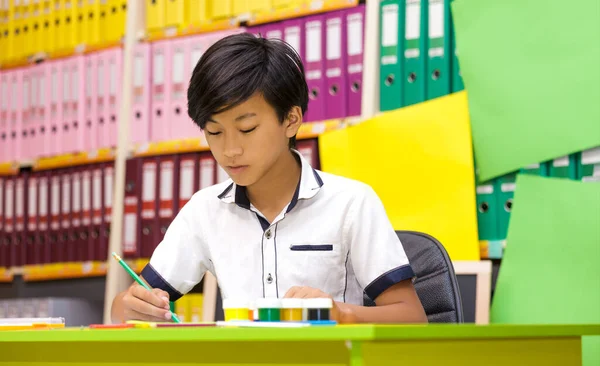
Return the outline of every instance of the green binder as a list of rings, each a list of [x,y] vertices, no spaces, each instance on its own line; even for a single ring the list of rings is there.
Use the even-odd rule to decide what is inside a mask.
[[[577,180],[600,182],[600,146],[592,149],[586,150],[577,155]]]
[[[452,23],[452,17],[451,20],[451,27],[452,57],[451,62],[452,66],[452,70],[451,83],[452,92],[457,92],[463,90],[464,86],[459,66],[455,35],[454,31],[454,27]]]
[[[383,0],[380,5],[380,111],[394,110],[402,107],[403,83],[403,68],[404,59],[403,55],[404,33],[404,0]]]
[[[507,235],[514,194],[516,177],[516,173],[512,173],[496,178],[495,183],[495,190],[498,203],[498,235],[499,239],[505,239]]]
[[[521,169],[519,173],[525,174],[541,176],[548,176],[548,165],[545,163],[539,164],[541,163],[535,163],[537,164],[533,164]]]
[[[428,48],[427,71],[427,99],[431,99],[443,96],[449,94],[451,90],[451,63],[450,61],[452,56],[450,12],[450,0],[428,0]]]
[[[476,198],[478,231],[478,239],[488,241],[498,239],[498,204],[497,197],[495,193],[495,187],[494,180],[483,182],[479,181],[478,176],[477,164],[474,160],[475,172]]]
[[[573,154],[566,156],[555,159],[549,163],[549,176],[551,177],[562,178],[577,179],[577,171],[576,154]]]
[[[405,31],[404,38],[405,42],[404,53],[405,63],[404,76],[404,105],[406,106],[422,102],[426,99],[426,77],[427,37],[428,10],[427,6],[422,6],[422,0],[406,0],[405,15]]]

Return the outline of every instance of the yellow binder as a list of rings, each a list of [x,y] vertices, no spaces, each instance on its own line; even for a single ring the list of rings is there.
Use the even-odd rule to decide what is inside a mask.
[[[29,56],[33,54],[32,23],[32,19],[30,2],[33,0],[21,0],[19,8],[20,8],[21,20],[21,35],[22,43],[17,47],[20,47],[23,56],[25,57]]]
[[[30,1],[29,11],[31,19],[30,24],[30,34],[31,50],[33,54],[35,54],[43,51],[43,45],[40,33],[42,32],[43,20],[43,9],[42,5],[40,1]]]
[[[190,31],[195,30],[199,30],[202,25],[206,24],[208,19],[207,14],[207,0],[196,0],[192,1],[189,1],[188,7],[189,11],[188,20],[188,28]]]
[[[80,34],[77,30],[77,8],[76,6],[77,0],[64,0],[64,6],[62,23],[63,25],[65,48],[67,50],[72,50],[79,44],[80,40]]]
[[[186,27],[188,22],[186,18],[188,18],[189,12],[189,4],[195,2],[197,3],[199,1],[179,0],[168,0],[166,3],[166,13],[165,26],[174,28],[180,30]]]
[[[58,0],[42,0],[42,24],[40,32],[38,33],[39,41],[42,46],[42,50],[49,53],[54,51],[56,48],[56,35],[55,37],[56,30],[55,17],[56,19],[55,6],[55,2],[58,2]]]
[[[8,42],[7,55],[8,61],[13,61],[21,57],[22,48],[18,46],[21,42],[21,18],[20,7],[17,6],[15,0],[9,0],[8,28]]]
[[[96,45],[100,43],[100,0],[84,0],[84,11],[86,19],[84,22],[85,28],[83,39],[85,44],[91,46]]]
[[[146,0],[146,29],[149,34],[154,31],[161,30],[165,27],[166,21],[166,8],[164,0]]]
[[[0,52],[0,65],[5,62],[8,56],[8,49],[9,45],[8,40],[8,15],[9,13],[8,8],[8,4],[5,4],[5,2],[0,1],[0,50],[3,50],[3,52]]]
[[[216,21],[225,19],[233,17],[233,0],[222,0],[220,1],[212,1],[208,3],[209,10],[208,13],[212,21]]]
[[[67,36],[65,30],[65,4],[66,0],[54,0],[54,8],[53,12],[55,13],[54,18],[55,32],[54,30],[55,42],[55,51],[64,51],[67,47]]]
[[[232,14],[237,17],[243,15],[249,15],[251,12],[250,8],[252,8],[250,4],[251,0],[233,0],[232,3]],[[259,2],[259,0],[255,1]]]
[[[126,1],[122,0],[108,0],[106,7],[105,25],[106,27],[103,41],[111,43],[120,41],[124,35],[125,31],[126,7]]]

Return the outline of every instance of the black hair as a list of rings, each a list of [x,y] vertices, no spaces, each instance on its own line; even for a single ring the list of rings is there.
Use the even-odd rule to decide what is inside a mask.
[[[208,48],[195,66],[187,93],[188,99],[188,115],[202,130],[212,115],[226,111],[244,102],[257,92],[261,93],[267,103],[274,108],[281,124],[293,107],[298,105],[305,115],[308,105],[308,91],[301,59],[294,49],[284,41],[271,39],[259,38],[249,33],[241,33],[224,37]],[[295,135],[290,141],[289,147],[295,147]]]

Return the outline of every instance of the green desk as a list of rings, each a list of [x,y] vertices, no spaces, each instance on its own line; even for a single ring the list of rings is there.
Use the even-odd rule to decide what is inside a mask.
[[[0,365],[24,366],[31,365],[73,366],[78,365],[98,366],[103,365],[117,366],[136,365],[243,365],[347,365],[358,366],[381,365],[546,365],[581,365],[581,335],[600,335],[600,325],[502,325],[482,326],[460,325],[398,326],[370,325],[300,328],[293,329],[223,328],[137,329],[109,330],[72,329],[32,331],[0,331]]]

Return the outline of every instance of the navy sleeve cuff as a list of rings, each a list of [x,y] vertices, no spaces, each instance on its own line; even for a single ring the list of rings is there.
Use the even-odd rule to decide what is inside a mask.
[[[169,284],[149,263],[142,270],[141,274],[145,281],[149,284],[151,288],[158,288],[165,291],[169,294],[169,301],[175,301],[182,297],[183,295]]]
[[[415,276],[413,269],[410,265],[405,265],[393,269],[383,274],[373,281],[365,288],[365,292],[373,301],[382,293],[390,287],[404,280],[411,279]]]

